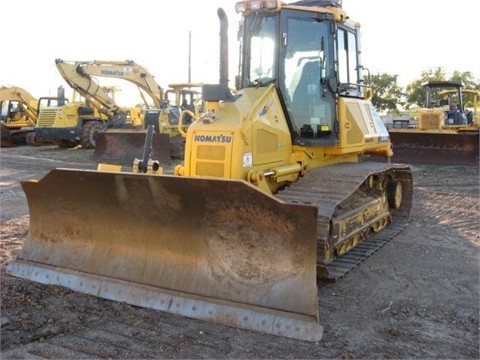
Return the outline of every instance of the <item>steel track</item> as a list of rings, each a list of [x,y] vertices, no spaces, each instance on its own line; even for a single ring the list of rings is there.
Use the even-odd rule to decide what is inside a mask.
[[[312,170],[304,177],[284,190],[278,193],[277,197],[290,204],[304,204],[315,205],[318,209],[318,227],[317,241],[318,245],[317,266],[317,277],[324,281],[335,281],[341,278],[392,239],[406,227],[412,202],[412,173],[407,165],[370,162],[363,163],[343,164],[323,167]],[[328,239],[331,219],[336,207],[357,191],[369,175],[392,174],[398,180],[402,182],[403,190],[402,207],[397,210],[391,209],[392,223],[378,233],[374,233],[342,256],[327,264],[325,263],[323,253],[323,244],[328,243]]]

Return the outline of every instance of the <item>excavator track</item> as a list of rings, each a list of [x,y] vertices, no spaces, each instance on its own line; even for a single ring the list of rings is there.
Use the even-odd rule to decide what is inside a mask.
[[[336,281],[344,276],[402,231],[407,224],[412,202],[412,175],[408,166],[397,164],[385,164],[373,162],[363,162],[356,164],[342,164],[313,169],[304,177],[284,190],[278,193],[277,197],[290,204],[314,205],[318,208],[317,225],[317,278],[326,281]],[[381,178],[387,177],[401,183],[402,187],[402,197],[401,206],[397,209],[389,208],[390,218],[389,224],[378,232],[373,232],[367,223],[360,231],[362,240],[348,251],[330,261],[325,256],[325,244],[331,243],[332,216],[337,212],[341,213],[339,206],[360,191],[361,188],[366,186],[366,182],[371,176]],[[361,206],[354,210],[358,213],[365,209]]]

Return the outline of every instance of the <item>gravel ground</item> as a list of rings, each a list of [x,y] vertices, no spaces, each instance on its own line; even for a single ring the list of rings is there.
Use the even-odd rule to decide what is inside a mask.
[[[14,257],[22,247],[28,228],[28,208],[18,180],[39,178],[55,167],[69,167],[94,170],[97,164],[91,160],[92,150],[68,150],[51,147],[24,147],[0,149],[1,264],[1,359],[144,359],[148,358],[177,359],[241,359],[279,358],[292,359],[413,359],[479,359],[479,234],[480,204],[478,167],[447,166],[412,166],[414,178],[414,199],[409,223],[406,229],[337,283],[318,283],[320,323],[324,326],[324,338],[318,343],[299,341],[223,326],[81,294],[56,286],[48,286],[13,277],[5,273],[5,264]]]

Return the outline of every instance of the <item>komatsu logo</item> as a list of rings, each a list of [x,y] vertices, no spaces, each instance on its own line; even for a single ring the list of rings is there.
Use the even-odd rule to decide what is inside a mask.
[[[103,75],[110,76],[122,77],[124,76],[124,72],[123,71],[113,70],[101,70],[101,74]]]
[[[222,134],[220,135],[195,135],[194,140],[195,142],[216,143],[230,143],[232,140],[232,136],[226,136]]]

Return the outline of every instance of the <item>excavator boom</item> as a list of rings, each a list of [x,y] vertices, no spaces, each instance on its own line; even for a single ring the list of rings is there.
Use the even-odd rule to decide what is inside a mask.
[[[182,158],[184,154],[184,141],[178,129],[180,109],[194,110],[193,103],[201,94],[194,89],[201,85],[196,83],[171,84],[169,89],[164,91],[147,69],[130,60],[122,61],[104,61],[100,60],[86,61],[65,61],[61,59],[56,59],[56,65],[60,73],[69,85],[94,104],[98,104],[99,111],[107,115],[110,119],[106,129],[95,132],[95,151],[92,158],[99,161],[121,160],[128,161],[135,159],[141,155],[147,120],[147,111],[156,111],[155,120],[156,124],[152,151],[154,156],[160,154],[159,160],[163,162],[169,162],[171,157]],[[116,105],[112,97],[104,91],[100,86],[97,79],[103,77],[121,79],[136,85],[143,102],[142,110],[135,108],[125,110]],[[129,113],[131,120],[131,125],[126,127],[125,120]],[[182,131],[186,130],[187,123]]]
[[[102,92],[100,87],[95,79],[99,77],[122,79],[134,84],[148,95],[156,108],[160,108],[163,97],[162,90],[148,70],[131,60],[123,61],[103,61],[99,60],[87,61],[65,61],[61,59],[55,59],[57,69],[68,84],[86,98],[92,97],[98,101],[109,110],[113,110],[117,107],[113,102],[112,98]]]
[[[130,161],[141,156],[143,143],[139,147],[139,137],[145,136],[145,126],[142,112],[145,111],[138,108],[126,108],[118,106],[110,92],[105,91],[105,86],[100,86],[97,78],[108,78],[121,79],[133,84],[138,88],[140,96],[144,103],[143,107],[148,109],[152,106],[157,109],[161,108],[164,96],[162,88],[157,83],[153,75],[149,73],[147,69],[130,60],[122,61],[104,61],[100,60],[86,61],[67,61],[60,59],[55,60],[57,69],[67,83],[77,92],[86,99],[102,114],[106,116],[108,120],[103,128],[98,127],[88,136],[90,145],[96,149],[93,158],[97,160],[120,160]],[[170,150],[168,137],[163,136],[157,132],[152,143],[154,155],[160,154],[160,159],[168,163]],[[117,130],[110,134],[109,129]],[[166,151],[166,156],[161,154]]]

